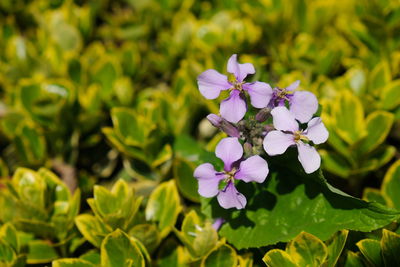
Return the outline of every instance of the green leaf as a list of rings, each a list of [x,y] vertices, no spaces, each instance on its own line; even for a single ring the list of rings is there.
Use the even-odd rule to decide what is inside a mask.
[[[118,77],[119,73],[119,72],[116,65],[112,60],[109,59],[105,60],[99,61],[97,65],[94,65],[93,69],[93,73],[92,75],[93,81],[97,82],[102,85],[103,90],[101,91],[103,96],[108,97],[109,97],[113,90],[114,85]]]
[[[352,168],[344,157],[335,152],[331,151],[320,150],[319,152],[322,158],[322,164],[323,168],[329,172],[339,176],[340,177],[344,178],[348,178],[351,174]]]
[[[139,266],[145,266],[145,261],[143,256],[139,248],[130,239],[125,233],[118,229],[107,236],[102,243],[101,248],[101,266],[107,267],[120,266],[130,266],[134,267]]]
[[[3,240],[0,239],[0,265],[2,265],[2,262],[12,263],[16,258],[16,254],[12,247]]]
[[[215,249],[210,252],[207,256],[202,259],[201,266],[204,267],[208,266],[223,267],[236,267],[238,261],[236,251],[230,246],[226,244],[222,244],[222,245]]]
[[[357,253],[350,251],[348,251],[346,261],[344,266],[347,267],[364,267],[364,265],[361,257],[359,253],[357,251]]]
[[[386,110],[391,110],[395,108],[400,105],[400,80],[396,80],[391,82],[384,87],[381,92],[380,107]]]
[[[95,217],[91,215],[87,214],[81,214],[75,218],[75,222],[77,227],[82,235],[91,243],[96,247],[100,247],[101,243],[104,238],[110,231],[105,224],[100,221]]]
[[[168,267],[172,266],[181,267],[188,267],[189,265],[189,258],[188,254],[182,246],[176,240],[176,239],[169,238],[164,242],[162,244],[157,255],[157,265],[161,267]]]
[[[381,255],[381,246],[379,241],[371,239],[363,239],[356,244],[358,248],[359,248],[361,252],[368,261],[368,262],[374,266],[383,266],[383,261]]]
[[[173,166],[174,173],[174,177],[176,177],[176,181],[179,189],[183,196],[190,200],[194,202],[200,202],[200,197],[197,191],[198,185],[197,179],[193,178],[193,173],[197,165],[191,162],[184,159],[176,158],[174,162],[174,168]]]
[[[329,239],[326,243],[328,251],[328,257],[325,263],[327,267],[332,267],[336,266],[336,264],[341,254],[346,242],[349,230],[341,230],[333,235],[330,240]]]
[[[387,145],[383,145],[379,147],[376,150],[369,154],[368,159],[361,162],[361,166],[357,169],[355,171],[354,169],[352,174],[361,174],[378,169],[389,162],[395,155],[396,153],[396,148],[392,146]]]
[[[46,149],[46,145],[44,137],[40,135],[36,129],[32,127],[27,126],[23,126],[20,134],[19,132],[15,138],[15,144],[22,159],[30,164],[36,164],[40,163],[45,157]]]
[[[6,113],[0,122],[1,128],[3,133],[4,132],[9,138],[13,138],[20,130],[18,130],[23,124],[25,118],[23,114],[16,112],[11,112],[11,111]]]
[[[61,259],[53,261],[52,264],[53,267],[93,267],[97,266],[88,261],[81,259],[74,259],[70,258],[72,259]]]
[[[15,173],[12,179],[12,182],[18,190],[18,194],[22,202],[30,203],[39,209],[45,209],[45,196],[46,184],[42,178],[35,172],[31,170],[24,168],[18,168]]]
[[[135,216],[139,208],[142,198],[135,198],[134,191],[130,188],[126,182],[122,180],[118,180],[114,185],[110,193],[105,187],[96,185],[94,187],[94,199],[87,199],[88,203],[96,215],[100,218],[113,229],[119,228],[125,230],[130,229]]]
[[[0,227],[0,240],[6,241],[5,242],[9,245],[10,245],[12,249],[16,252],[19,252],[20,248],[19,240],[18,238],[17,231],[14,226],[10,223],[6,223]]]
[[[151,131],[155,128],[155,124],[154,124],[141,115],[138,114],[133,110],[125,108],[113,108],[111,111],[111,115],[114,127],[118,136],[126,143],[126,145],[132,146],[143,147],[147,144],[149,135]]]
[[[381,89],[389,83],[391,79],[390,69],[389,66],[386,61],[382,61],[378,64],[377,64],[373,70],[370,75],[370,81],[369,85],[370,91],[374,90],[378,90]]]
[[[97,249],[93,249],[80,256],[80,259],[87,261],[97,266],[98,265],[100,265],[101,261],[100,254],[98,250]]]
[[[382,194],[380,190],[373,188],[365,188],[363,192],[363,200],[365,200],[369,202],[376,202],[383,205],[387,206],[387,202]]]
[[[173,153],[171,145],[167,144],[161,149],[157,156],[152,163],[151,162],[152,167],[157,167],[172,159]]]
[[[154,221],[158,223],[158,227],[160,231],[161,238],[167,236],[170,231],[175,224],[178,216],[182,208],[180,204],[179,194],[174,180],[170,180],[159,185],[151,194],[147,204],[145,212],[146,220],[150,221]]]
[[[55,259],[59,258],[58,254],[53,246],[48,242],[41,240],[35,240],[28,243],[28,248],[27,263],[30,264],[35,264],[46,263],[50,262]]]
[[[132,158],[141,160],[145,162],[147,161],[147,159],[145,153],[140,149],[136,147],[130,146],[124,143],[123,139],[119,137],[114,129],[109,127],[101,128],[103,133],[115,148],[119,151]]]
[[[53,236],[57,233],[54,227],[51,223],[40,221],[33,219],[32,220],[28,219],[17,219],[13,221],[13,222],[17,229],[21,230],[26,232],[33,233],[38,236],[46,238]]]
[[[138,224],[140,225],[136,225],[129,231],[129,235],[130,235],[136,238],[145,246],[147,250],[151,253],[157,248],[161,241],[160,235],[157,229],[154,225],[148,224]]]
[[[320,171],[307,175],[303,171],[299,172],[302,168],[295,158],[297,152],[292,149],[284,155],[270,159],[270,173],[265,184],[245,183],[239,183],[237,188],[247,199],[247,206],[242,210],[225,210],[219,206],[216,199],[203,200],[202,205],[203,212],[210,218],[223,217],[226,221],[219,231],[220,235],[224,237],[238,249],[264,246],[281,242],[287,242],[303,231],[310,233],[323,240],[328,239],[332,234],[341,229],[345,229],[361,231],[370,231],[384,226],[399,218],[400,214],[375,203],[370,203],[354,198],[327,184]],[[289,161],[292,164],[279,167],[274,164],[281,164]]]
[[[199,259],[204,256],[217,245],[218,239],[218,235],[216,231],[209,222],[204,222],[197,214],[193,209],[185,217],[182,223],[182,227],[181,231],[174,231],[178,237],[185,245],[191,255],[193,259]]]
[[[348,91],[342,91],[339,95],[334,104],[332,110],[332,115],[334,122],[335,130],[341,138],[351,145],[354,144],[362,138],[367,135],[366,130],[364,126],[364,111],[361,102],[358,97],[357,97]]]
[[[400,259],[398,253],[399,255],[400,247],[400,235],[385,229],[383,229],[382,234],[381,244],[382,254],[385,265],[386,266],[400,266]]]
[[[264,255],[263,260],[267,266],[272,267],[299,267],[299,266],[295,264],[288,253],[282,250],[278,249],[273,249],[269,251]]]
[[[323,242],[319,239],[312,235],[308,233],[303,232],[298,235],[291,241],[287,244],[286,250],[291,257],[291,258],[297,265],[302,266],[320,266],[324,262],[327,257],[327,248]]]
[[[79,50],[82,44],[82,39],[79,31],[73,26],[65,22],[62,16],[54,16],[50,20],[48,26],[51,36],[55,43],[65,51],[63,52],[75,51]]]
[[[177,137],[173,148],[176,155],[176,157],[190,161],[200,165],[205,162],[209,162],[213,164],[216,168],[223,167],[221,160],[216,157],[214,153],[206,151],[202,146],[189,136],[184,135]]]
[[[389,169],[385,175],[384,179],[382,183],[382,193],[388,202],[389,207],[392,207],[398,209],[396,210],[400,210],[400,160],[397,160]]]
[[[103,186],[95,185],[93,191],[94,196],[94,200],[96,204],[96,207],[102,217],[106,216],[108,214],[115,212],[119,207],[121,203],[117,201],[117,196],[115,196],[105,188]],[[123,198],[127,196],[123,195],[120,197]]]
[[[358,148],[358,152],[362,155],[372,151],[377,147],[384,142],[392,126],[394,119],[393,114],[383,111],[375,111],[369,115],[366,119],[366,127],[368,134],[360,143]]]

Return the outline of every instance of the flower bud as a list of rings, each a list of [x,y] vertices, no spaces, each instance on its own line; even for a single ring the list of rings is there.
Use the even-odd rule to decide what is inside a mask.
[[[215,114],[209,114],[207,117],[207,118],[211,124],[215,127],[219,128],[223,119],[219,116]]]
[[[250,143],[246,142],[245,142],[243,146],[245,155],[249,156],[253,155],[253,147]]]
[[[255,117],[258,122],[263,122],[267,120],[271,115],[270,116],[271,109],[269,108],[264,108],[262,109],[257,113]]]
[[[239,138],[240,136],[240,131],[237,129],[238,128],[223,118],[215,114],[209,114],[207,117],[207,118],[213,126],[218,128],[222,131],[226,133],[230,136]]]

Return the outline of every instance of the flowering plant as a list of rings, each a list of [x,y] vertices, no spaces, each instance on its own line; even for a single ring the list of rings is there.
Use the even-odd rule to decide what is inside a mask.
[[[328,141],[329,133],[322,120],[317,114],[319,107],[317,99],[312,92],[297,90],[301,81],[295,81],[286,88],[272,87],[267,83],[258,81],[254,82],[244,82],[248,75],[255,73],[255,67],[250,63],[241,64],[237,62],[237,55],[232,55],[228,61],[228,76],[211,69],[207,70],[198,76],[198,87],[202,95],[208,99],[217,99],[221,90],[229,90],[229,96],[220,103],[220,114],[210,114],[206,117],[210,123],[228,136],[221,139],[215,149],[216,161],[210,156],[195,169],[193,174],[198,182],[198,192],[202,197],[202,210],[209,218],[214,220],[219,233],[238,248],[258,247],[291,239],[303,231],[313,234],[324,240],[340,229],[375,229],[376,221],[370,215],[380,209],[380,207],[349,196],[327,183],[320,169],[321,159],[316,147]],[[219,159],[223,161],[223,169],[217,168]]]
[[[217,172],[210,163],[205,163],[197,167],[193,176],[199,180],[199,194],[204,197],[212,197],[217,195],[219,204],[226,209],[234,207],[240,209],[246,207],[246,198],[235,188],[235,180],[263,183],[268,175],[268,165],[266,160],[261,157],[265,152],[271,156],[283,154],[289,146],[297,145],[298,151],[298,158],[306,173],[312,173],[320,168],[321,159],[313,145],[324,143],[328,138],[329,133],[319,117],[312,118],[318,108],[318,103],[315,95],[307,91],[295,91],[301,82],[297,81],[285,88],[276,87],[272,89],[270,85],[264,82],[244,83],[244,79],[250,74],[255,74],[255,67],[250,63],[241,64],[237,62],[237,55],[235,54],[229,58],[227,68],[230,75],[226,76],[212,69],[204,71],[198,78],[198,84],[201,94],[208,99],[217,98],[221,90],[230,90],[230,96],[221,102],[220,110],[221,116],[211,114],[206,117],[212,125],[227,133],[230,137],[222,139],[216,147],[215,155],[224,162],[224,172]],[[254,108],[261,109],[254,118],[249,117],[245,118],[247,107],[245,91],[249,94],[251,104]],[[248,148],[258,147],[262,138],[264,151],[257,149],[252,149],[247,155],[247,159],[243,159],[243,149],[239,139],[243,141]],[[220,180],[226,183],[222,190],[218,190]],[[307,123],[307,128],[303,130],[298,123]],[[252,129],[246,129],[245,125],[252,125]],[[253,132],[253,136],[248,136],[245,132]],[[267,119],[272,115],[272,121]],[[252,119],[255,123],[249,123]]]

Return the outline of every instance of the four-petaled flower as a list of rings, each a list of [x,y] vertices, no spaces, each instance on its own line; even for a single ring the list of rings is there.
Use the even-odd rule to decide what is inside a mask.
[[[317,170],[320,166],[321,159],[317,151],[310,143],[317,144],[325,143],[329,135],[327,130],[319,117],[315,117],[309,121],[307,129],[303,130],[299,129],[299,125],[294,116],[286,107],[275,107],[271,112],[273,119],[273,124],[276,130],[269,132],[264,139],[263,144],[265,150],[270,156],[282,154],[286,151],[289,146],[296,145],[298,150],[298,158],[306,173],[311,173]]]
[[[318,101],[314,94],[310,92],[306,91],[296,91],[296,90],[300,83],[300,81],[296,81],[285,88],[274,87],[273,91],[273,95],[269,105],[270,108],[281,106],[285,106],[286,102],[288,102],[290,112],[294,114],[295,118],[302,123],[306,123],[311,119],[313,115],[318,109]]]
[[[213,99],[217,98],[222,90],[230,90],[230,96],[221,102],[220,111],[221,116],[231,123],[236,123],[243,118],[247,110],[246,102],[243,93],[245,90],[249,94],[251,104],[256,108],[264,108],[269,104],[273,94],[272,89],[269,84],[262,82],[245,83],[244,80],[248,74],[254,74],[255,72],[254,66],[250,63],[240,64],[237,61],[237,55],[235,54],[229,58],[227,66],[227,71],[233,75],[229,78],[213,69],[206,70],[198,76],[198,84],[201,94],[208,99]]]
[[[216,156],[222,160],[224,164],[224,170],[221,172],[217,172],[212,164],[208,163],[202,164],[195,169],[194,173],[194,177],[198,179],[199,186],[198,189],[199,194],[204,197],[213,197],[217,195],[217,198],[220,206],[226,209],[233,208],[241,209],[245,207],[247,202],[245,196],[238,192],[234,184],[236,180],[241,180],[245,182],[255,182],[262,183],[266,178],[269,171],[267,162],[258,155],[252,156],[242,161],[243,149],[237,138],[233,137],[229,137],[221,140],[216,148]],[[219,184],[223,180],[226,184],[222,190],[219,190]]]

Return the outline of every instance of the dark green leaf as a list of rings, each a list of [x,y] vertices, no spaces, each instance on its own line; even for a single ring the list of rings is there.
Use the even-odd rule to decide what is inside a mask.
[[[225,210],[220,207],[215,199],[203,200],[203,211],[211,218],[223,217],[227,221],[218,232],[231,243],[238,248],[256,247],[289,241],[302,231],[306,231],[324,240],[340,229],[348,229],[362,231],[370,231],[386,225],[400,217],[399,213],[374,203],[369,203],[349,196],[327,184],[321,172],[318,171],[310,175],[297,171],[303,169],[294,157],[284,156],[274,158],[274,162],[270,161],[270,172],[269,176],[264,184],[252,184],[238,183],[238,189],[247,199],[247,206],[242,210]],[[271,163],[292,162],[289,166],[277,167]]]

